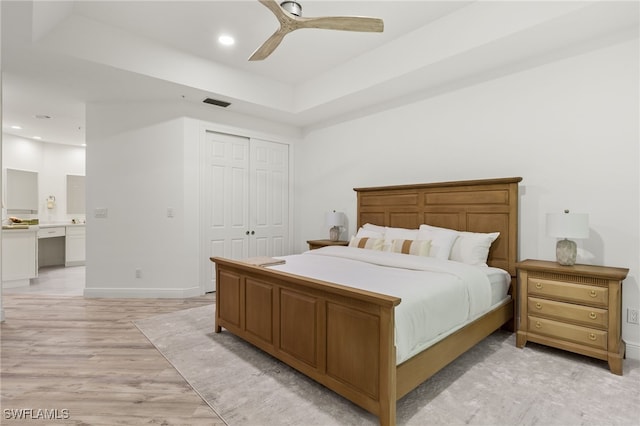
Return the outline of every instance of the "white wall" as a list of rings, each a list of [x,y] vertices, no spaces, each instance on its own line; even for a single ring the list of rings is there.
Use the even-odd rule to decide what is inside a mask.
[[[62,222],[69,222],[73,219],[83,220],[85,215],[67,215],[66,210],[66,175],[85,175],[85,147],[48,143],[28,139],[4,133],[2,146],[3,156],[2,167],[23,170],[38,172],[39,212],[37,216],[41,223]],[[46,208],[46,199],[50,194],[56,197],[56,206],[50,210]],[[3,209],[3,220],[6,213]]]
[[[116,134],[103,139],[88,139],[87,156],[87,247],[85,296],[154,297],[188,297],[200,294],[196,267],[186,268],[189,243],[182,238],[182,229],[185,225],[183,193],[191,188],[183,182],[183,161],[184,119],[171,120]],[[97,218],[93,213],[96,208],[107,209],[107,218]],[[167,216],[168,208],[173,209],[173,218]],[[136,277],[136,270],[140,270],[140,277]]]
[[[288,138],[296,136],[296,129],[248,117],[240,117],[232,113],[213,114],[208,107],[196,107],[183,102],[155,102],[147,104],[125,104],[91,105],[87,107],[87,219],[86,285],[85,295],[92,297],[187,297],[203,294],[203,284],[200,280],[200,148],[206,120],[211,129],[240,134],[277,135]],[[107,209],[107,218],[96,218],[95,209]],[[173,217],[168,217],[167,209],[173,209]],[[244,123],[245,129],[237,128],[236,123]],[[140,277],[136,277],[136,270],[140,270]]]
[[[297,150],[294,161],[296,165],[296,249],[305,250],[307,239],[327,238],[328,230],[323,227],[323,213],[332,209],[346,211],[350,224],[345,237],[355,232],[356,187],[499,177],[522,176],[520,212],[520,258],[555,259],[555,239],[545,236],[545,214],[568,208],[572,211],[588,213],[590,218],[590,238],[578,241],[580,262],[630,268],[629,274],[623,285],[623,337],[628,345],[628,356],[640,359],[640,327],[625,322],[627,308],[640,309],[638,275],[640,271],[639,102],[639,46],[637,39],[480,84],[373,115],[309,132]]]

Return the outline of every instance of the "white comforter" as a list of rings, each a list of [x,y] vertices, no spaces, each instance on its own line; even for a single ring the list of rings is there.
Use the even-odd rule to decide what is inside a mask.
[[[438,336],[457,328],[488,310],[491,304],[491,290],[489,281],[482,267],[433,258],[347,247],[332,246],[306,252],[299,255],[285,256],[286,263],[270,268],[402,298],[400,303],[395,309],[396,362],[399,364],[420,352],[438,340]]]

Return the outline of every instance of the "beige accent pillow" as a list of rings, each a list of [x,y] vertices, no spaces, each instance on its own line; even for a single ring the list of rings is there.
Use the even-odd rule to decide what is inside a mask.
[[[358,238],[354,236],[351,239],[349,243],[349,247],[353,247],[374,250],[382,250],[384,242],[384,239],[380,238],[370,238],[368,237]]]
[[[431,245],[431,240],[406,240],[396,239],[392,241],[391,248],[392,252],[422,256],[428,257],[430,255]]]

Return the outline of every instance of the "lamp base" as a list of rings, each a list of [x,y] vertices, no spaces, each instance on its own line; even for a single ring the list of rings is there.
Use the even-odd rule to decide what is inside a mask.
[[[333,241],[338,241],[340,232],[340,228],[337,226],[333,226],[335,227],[330,228],[330,240]]]
[[[563,239],[558,241],[556,247],[556,254],[557,262],[561,265],[569,266],[574,265],[576,261],[577,251],[577,244],[573,241],[567,239]]]

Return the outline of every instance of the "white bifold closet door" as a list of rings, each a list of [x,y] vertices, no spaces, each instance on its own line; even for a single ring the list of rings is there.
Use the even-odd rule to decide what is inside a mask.
[[[289,170],[288,145],[251,138],[214,132],[207,132],[206,139],[204,188],[205,200],[205,232],[206,262],[205,291],[215,291],[215,268],[209,257],[216,256],[238,259],[256,256],[275,256],[289,254]]]

